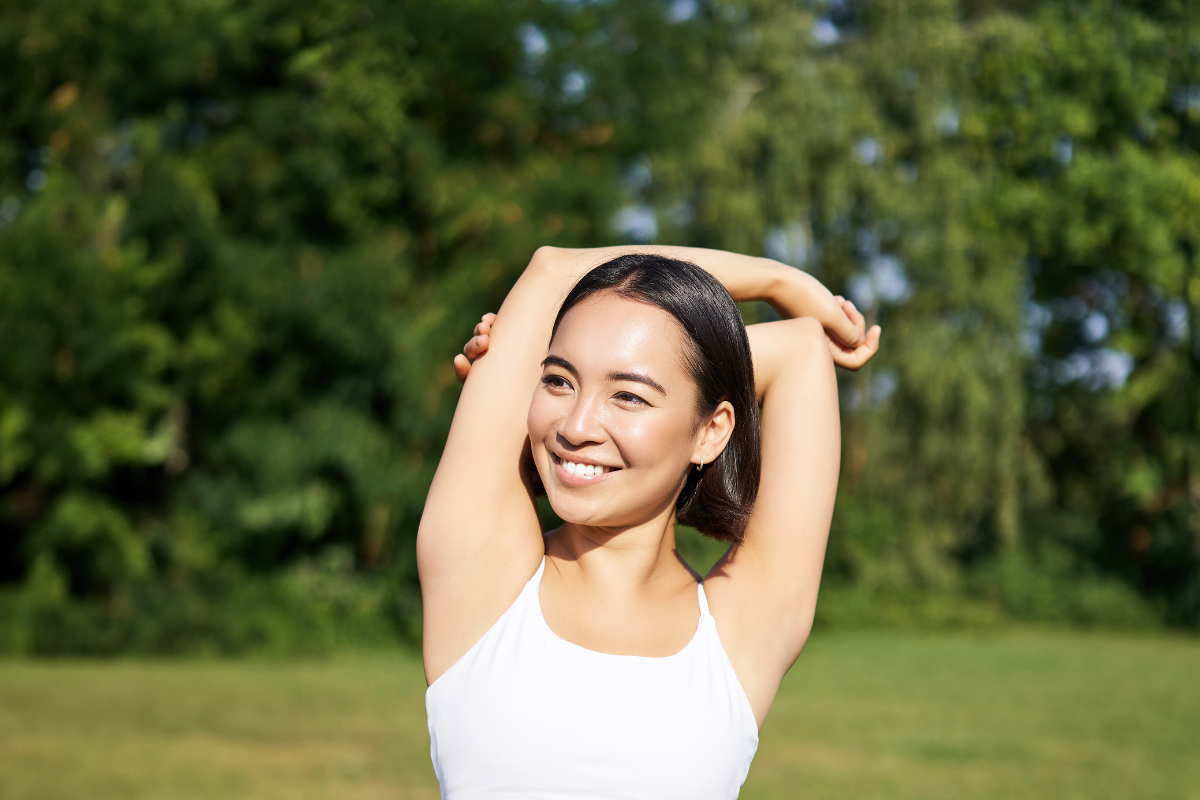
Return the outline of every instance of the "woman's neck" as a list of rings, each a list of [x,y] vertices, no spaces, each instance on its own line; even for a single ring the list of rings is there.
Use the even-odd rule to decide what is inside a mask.
[[[640,593],[653,586],[660,587],[663,582],[673,583],[694,578],[690,570],[675,553],[675,515],[671,513],[636,526],[617,528],[603,528],[567,523],[547,536],[547,553],[554,565],[570,582],[606,592]]]

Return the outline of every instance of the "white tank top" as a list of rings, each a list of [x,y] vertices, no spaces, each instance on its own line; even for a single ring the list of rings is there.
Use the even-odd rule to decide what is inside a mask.
[[[427,689],[426,700],[433,763],[444,800],[556,800],[634,798],[695,800],[736,798],[758,745],[758,730],[752,709],[722,646],[701,585],[698,589],[700,616],[696,634],[680,652],[663,658],[598,653],[563,640],[550,630],[540,610],[539,589],[545,559],[514,603],[467,653]]]

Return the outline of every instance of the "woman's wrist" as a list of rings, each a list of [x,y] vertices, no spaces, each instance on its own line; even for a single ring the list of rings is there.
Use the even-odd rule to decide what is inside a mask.
[[[793,318],[812,316],[823,322],[828,322],[823,317],[829,316],[826,312],[832,308],[833,295],[816,279],[807,273],[795,268],[775,262],[776,267],[769,271],[769,291],[767,296],[760,298],[771,304],[784,318]]]

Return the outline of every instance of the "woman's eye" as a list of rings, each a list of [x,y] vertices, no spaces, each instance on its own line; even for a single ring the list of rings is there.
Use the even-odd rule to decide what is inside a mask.
[[[543,385],[553,388],[562,389],[569,389],[570,385],[568,381],[561,376],[555,375],[548,375],[542,378]]]
[[[648,405],[645,400],[631,393],[625,392],[621,392],[616,395],[616,399],[622,402],[637,405]]]

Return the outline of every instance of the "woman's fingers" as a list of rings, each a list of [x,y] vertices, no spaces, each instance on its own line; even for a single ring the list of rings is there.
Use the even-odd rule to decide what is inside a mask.
[[[481,316],[481,322],[476,324],[474,332],[478,334],[490,332],[491,326],[494,325],[496,318],[496,314],[490,312]]]
[[[850,301],[846,300],[840,296],[834,296],[836,309],[833,313],[833,319],[824,326],[842,344],[848,347],[855,347],[862,341],[864,333],[864,319]]]
[[[462,354],[457,354],[453,360],[453,365],[456,376],[460,383],[465,382],[471,368],[471,364],[467,357]]]
[[[854,324],[861,329],[865,326],[865,318],[852,301],[843,299],[842,306],[847,315]]]
[[[455,356],[453,360],[454,370],[459,381],[464,383],[471,368],[472,362],[486,353],[490,346],[490,338],[491,328],[497,317],[496,313],[490,312],[483,315],[480,322],[476,324],[472,338],[464,345],[463,353]]]
[[[867,333],[863,339],[856,347],[850,348],[840,346],[834,341],[830,342],[831,351],[835,364],[848,370],[855,371],[861,368],[878,352],[881,333],[881,327],[875,324]]]
[[[860,341],[865,335],[865,318],[852,301],[844,299],[841,302],[843,311],[859,333]]]
[[[481,322],[476,325],[473,333],[477,336],[490,334],[492,325],[494,324],[496,318],[496,314],[488,313],[482,318]]]
[[[474,361],[485,353],[488,349],[490,345],[490,336],[487,334],[473,336],[464,347],[464,354],[469,360]]]
[[[864,365],[878,352],[881,333],[881,326],[875,325],[869,330],[864,338],[864,342],[854,351],[853,355],[857,364],[857,368]]]
[[[842,343],[848,346],[855,346],[861,341],[863,334],[861,321],[857,323],[846,308],[847,301],[843,301],[835,313],[835,318],[832,326],[827,326],[837,339]]]
[[[473,336],[463,348],[463,353],[455,356],[453,361],[455,372],[460,382],[464,382],[470,370],[472,362],[487,352],[490,341],[487,335]]]

